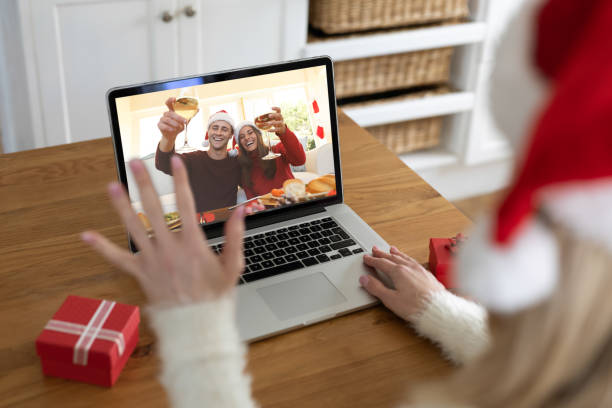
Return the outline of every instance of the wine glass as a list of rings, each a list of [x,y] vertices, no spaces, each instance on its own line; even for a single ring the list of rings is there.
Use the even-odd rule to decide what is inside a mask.
[[[280,156],[280,154],[272,152],[271,145],[270,141],[271,137],[269,130],[273,127],[270,123],[274,118],[270,115],[274,115],[274,111],[269,113],[266,113],[256,117],[254,121],[255,126],[261,130],[266,133],[268,152],[265,156],[260,159],[265,160],[271,160],[276,158]]]
[[[174,103],[174,109],[176,113],[187,120],[184,133],[184,144],[175,151],[179,153],[191,152],[197,150],[197,149],[189,145],[187,133],[188,125],[190,121],[198,112],[199,100],[194,88],[190,87],[191,88],[183,88]]]

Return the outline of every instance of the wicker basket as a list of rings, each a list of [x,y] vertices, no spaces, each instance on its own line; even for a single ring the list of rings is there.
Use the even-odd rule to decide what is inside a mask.
[[[439,144],[443,118],[441,117],[428,118],[370,127],[366,128],[369,132],[390,150],[397,154],[433,147]],[[434,89],[397,97],[384,99],[384,103],[422,98],[449,93],[451,89],[445,86]],[[381,103],[381,100],[372,101],[343,105],[342,108],[345,109],[368,106]]]
[[[396,154],[400,154],[436,146],[439,144],[442,125],[442,117],[435,117],[403,122],[383,125],[366,128],[371,134],[390,150]]]
[[[328,34],[333,34],[384,28],[440,22],[449,19],[463,18],[469,16],[468,0],[310,0],[310,11],[309,21],[312,26]]]
[[[343,61],[334,62],[334,73],[337,98],[341,98],[359,95],[368,94],[425,85],[433,85],[449,82],[451,61],[453,48],[441,48],[437,49]]]

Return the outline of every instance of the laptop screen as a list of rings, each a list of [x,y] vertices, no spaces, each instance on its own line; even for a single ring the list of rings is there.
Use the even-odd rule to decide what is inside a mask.
[[[197,212],[196,218],[202,224],[212,224],[225,221],[237,206],[246,206],[248,215],[259,215],[337,197],[336,174],[339,165],[333,158],[338,157],[335,101],[329,89],[330,63],[295,69],[289,64],[278,72],[253,75],[253,69],[242,77],[241,71],[143,85],[111,91],[109,95],[109,107],[113,123],[114,139],[120,173],[127,186],[131,202],[146,227],[150,225],[141,205],[139,193],[127,162],[135,158],[142,159],[152,178],[170,228],[180,228],[181,223],[176,205],[170,161],[171,155],[178,155],[186,166]]]

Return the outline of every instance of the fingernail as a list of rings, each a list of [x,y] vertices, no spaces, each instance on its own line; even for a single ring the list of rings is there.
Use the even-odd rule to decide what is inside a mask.
[[[178,169],[182,164],[182,161],[178,156],[174,155],[171,158],[171,164],[174,169]]]
[[[238,217],[243,218],[245,215],[245,210],[244,206],[240,205],[242,206],[237,207],[235,210],[238,214],[237,213]]]
[[[122,192],[122,188],[120,184],[115,182],[108,184],[108,191],[110,195],[114,197],[118,197],[120,196]]]
[[[87,231],[81,233],[81,240],[89,244],[93,243],[95,238],[93,234]]]
[[[134,173],[142,171],[144,168],[144,166],[141,160],[137,159],[132,159],[129,164],[131,169]]]
[[[380,250],[379,249],[375,244],[372,248],[372,251],[376,250]]]
[[[369,277],[365,275],[363,275],[359,277],[359,281],[362,286],[366,286],[369,280]]]

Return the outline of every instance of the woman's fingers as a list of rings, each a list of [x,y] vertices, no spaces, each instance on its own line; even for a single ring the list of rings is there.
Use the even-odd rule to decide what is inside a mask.
[[[379,280],[373,276],[369,275],[363,275],[358,279],[363,288],[371,295],[376,297],[381,300],[384,304],[388,304],[396,294],[397,292],[393,290],[388,288]]]
[[[400,257],[410,264],[418,264],[418,262],[411,257],[400,251],[397,247],[391,245],[390,249],[390,253],[392,254]]]
[[[170,232],[167,226],[159,199],[148,173],[140,159],[130,161],[130,166],[138,187],[143,208],[148,217],[153,229],[155,235],[158,242],[162,241],[162,247],[167,248],[168,240]]]
[[[225,238],[226,238],[223,251],[221,257],[224,267],[232,273],[231,280],[235,281],[240,273],[243,271],[245,263],[243,251],[243,240],[245,227],[244,224],[244,206],[238,206],[233,212],[225,226]]]
[[[187,172],[183,163],[182,159],[175,155],[171,158],[172,172],[173,176],[175,193],[178,211],[181,217],[182,228],[184,233],[184,237],[189,240],[203,240],[203,235],[194,215],[196,213],[193,195],[188,180]]]
[[[108,188],[108,192],[111,199],[112,204],[126,226],[126,228],[135,242],[139,249],[145,253],[151,253],[152,245],[150,241],[143,225],[130,204],[129,199],[122,184],[116,183],[111,183]]]
[[[392,262],[397,264],[409,266],[413,266],[413,265],[409,263],[403,258],[397,255],[392,254],[384,251],[375,246],[372,249],[372,254],[374,257],[387,259]]]
[[[126,250],[119,247],[98,233],[93,231],[86,231],[81,234],[81,239],[88,244],[97,252],[113,265],[135,277],[140,281],[143,277],[138,267],[136,258]]]
[[[169,111],[174,112],[174,104],[176,100],[176,98],[174,97],[170,97],[165,101],[165,105],[168,107]]]
[[[363,259],[365,264],[374,268],[386,274],[395,284],[395,281],[399,271],[400,265],[385,258],[381,258],[368,255],[364,255]]]

